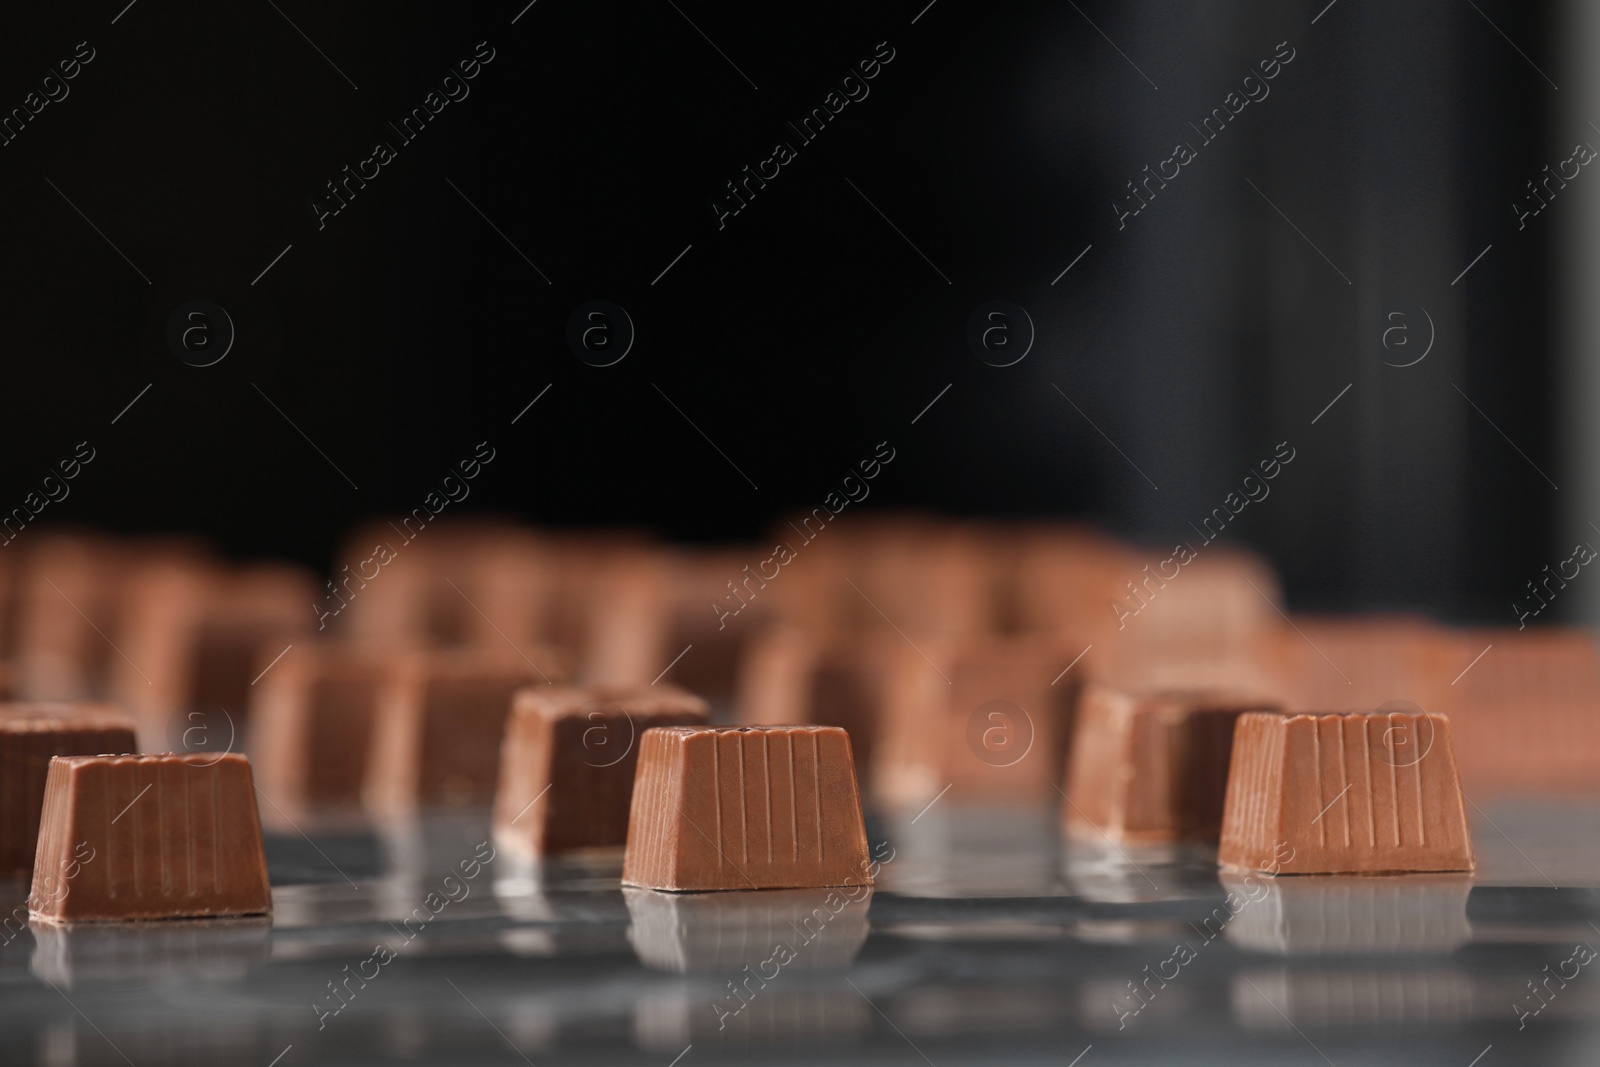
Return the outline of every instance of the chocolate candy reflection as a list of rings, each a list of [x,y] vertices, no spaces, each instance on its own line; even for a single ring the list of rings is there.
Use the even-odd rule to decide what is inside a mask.
[[[1473,1016],[1473,982],[1467,974],[1447,970],[1403,971],[1368,969],[1298,971],[1286,969],[1275,971],[1256,971],[1235,976],[1229,994],[1235,1020],[1246,1029],[1277,1031],[1292,1034],[1293,1030],[1439,1026],[1454,1027]]]
[[[733,892],[710,894],[670,894],[628,887],[623,890],[632,922],[628,937],[643,964],[654,969],[681,973],[730,972],[741,996],[753,996],[788,971],[848,967],[860,950],[869,930],[867,917],[872,891],[868,886],[835,888]]]
[[[1467,875],[1414,875],[1358,878],[1326,876],[1295,878],[1266,878],[1252,873],[1222,872],[1221,882],[1234,896],[1251,902],[1237,911],[1227,927],[1228,941],[1248,950],[1289,955],[1315,954],[1430,953],[1452,952],[1469,941],[1472,932],[1465,911],[1473,880]]]
[[[86,924],[69,926],[41,923],[32,928],[35,944],[30,966],[33,974],[67,990],[91,983],[153,983],[169,981],[240,982],[251,967],[267,962],[271,920],[262,917],[218,920],[180,920],[157,923]]]

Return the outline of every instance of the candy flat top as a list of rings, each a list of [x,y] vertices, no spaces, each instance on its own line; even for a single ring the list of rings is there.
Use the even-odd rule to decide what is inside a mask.
[[[1275,714],[1287,720],[1314,719],[1323,719],[1341,717],[1345,718],[1363,716],[1371,718],[1387,718],[1394,715],[1421,716],[1448,722],[1449,716],[1441,712],[1427,711],[1419,707],[1414,709],[1393,708],[1383,709],[1365,709],[1314,711],[1299,710],[1279,713],[1271,712],[1259,712],[1259,714]]]
[[[56,756],[51,761],[77,766],[100,764],[119,766],[124,765],[159,765],[184,764],[204,767],[224,762],[233,763],[248,763],[247,758],[239,753],[224,753],[220,755],[201,753],[146,753],[142,754],[123,754]]]
[[[648,686],[596,686],[534,685],[518,691],[516,696],[517,706],[533,708],[545,716],[561,716],[593,711],[678,712],[708,710],[708,706],[703,699],[685,690],[670,685]]]
[[[539,664],[547,671],[560,662],[563,656],[545,645],[525,648],[526,657],[516,650],[496,648],[456,648],[442,649],[404,648],[393,653],[393,661],[401,669],[414,675],[452,679],[477,677],[502,678],[539,677],[534,664]]]
[[[713,734],[721,736],[725,735],[769,733],[788,734],[805,733],[844,733],[843,728],[831,726],[801,725],[759,725],[755,726],[671,726],[654,728],[662,731],[682,735],[692,735]]]
[[[40,702],[36,703],[0,703],[0,732],[59,730],[64,726],[100,729],[124,727],[132,730],[134,723],[130,716],[111,705]]]
[[[1270,712],[1278,708],[1280,704],[1272,698],[1245,690],[1211,689],[1175,689],[1157,688],[1130,691],[1128,696],[1136,701],[1165,704],[1178,704],[1192,706],[1197,710],[1244,710]]]

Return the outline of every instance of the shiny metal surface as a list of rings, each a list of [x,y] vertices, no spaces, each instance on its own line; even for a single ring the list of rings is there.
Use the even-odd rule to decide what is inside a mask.
[[[0,1064],[336,1064],[763,1063],[1015,1064],[1198,1063],[1499,1065],[1593,1063],[1600,1048],[1600,972],[1588,964],[1600,942],[1600,802],[1499,802],[1473,814],[1480,868],[1474,876],[1369,878],[1220,876],[1203,850],[1121,852],[1103,844],[1058,844],[1053,821],[1023,813],[936,806],[913,821],[874,821],[868,829],[884,868],[872,894],[811,891],[672,896],[620,888],[615,854],[520,871],[489,852],[487,823],[459,820],[269,838],[276,912],[272,920],[29,929],[13,918],[0,935]]]

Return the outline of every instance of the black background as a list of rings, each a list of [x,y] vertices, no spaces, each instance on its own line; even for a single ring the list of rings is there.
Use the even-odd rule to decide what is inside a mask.
[[[1263,548],[1284,569],[1295,606],[1409,606],[1509,621],[1505,605],[1569,537],[1552,529],[1554,491],[1532,464],[1558,480],[1548,261],[1561,203],[1518,233],[1508,203],[1582,131],[1557,130],[1546,70],[1552,23],[1540,4],[1184,3],[824,4],[777,8],[711,3],[277,4],[113,0],[10,17],[0,45],[0,110],[19,106],[37,81],[86,39],[97,55],[1,154],[7,400],[0,508],[11,508],[85,438],[98,457],[41,519],[134,532],[199,531],[236,556],[281,555],[323,565],[346,528],[365,515],[409,510],[483,440],[497,451],[464,505],[556,525],[629,524],[688,539],[754,538],[790,508],[815,506],[854,462],[888,440],[898,458],[874,484],[870,504],[994,516],[1094,515],[1120,532],[1170,546],[1286,439],[1298,457],[1226,535]],[[722,230],[708,202],[750,165],[882,41],[896,58]],[[1296,57],[1168,189],[1119,232],[1112,203],[1285,40]],[[196,297],[224,306],[238,329],[234,350],[213,368],[185,366],[164,341],[171,310]],[[977,360],[964,341],[969,314],[992,298],[1028,308],[1038,337],[1024,362],[999,369]],[[585,365],[564,342],[569,313],[592,298],[621,304],[638,330],[628,358],[606,369]],[[388,129],[484,40],[496,56],[411,144]],[[310,203],[381,139],[399,155],[320,231]],[[1378,343],[1390,311],[1427,307],[1438,334],[1428,360],[1405,369]]]

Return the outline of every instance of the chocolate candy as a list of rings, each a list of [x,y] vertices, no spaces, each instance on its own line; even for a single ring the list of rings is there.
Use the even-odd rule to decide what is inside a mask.
[[[145,547],[135,556],[131,551],[120,580],[121,606],[116,625],[107,632],[118,649],[107,662],[109,690],[138,720],[142,747],[166,751],[206,734],[219,752],[231,734],[243,737],[253,682],[267,662],[293,642],[303,643],[315,587],[309,573],[286,565],[265,564],[233,569],[222,568],[197,550]],[[265,649],[267,660],[257,660]]]
[[[525,648],[523,652],[490,650],[414,651],[399,657],[384,686],[378,709],[372,751],[363,788],[363,801],[369,812],[408,813],[420,808],[489,806],[494,798],[499,749],[514,692],[526,685],[564,680],[565,657],[547,648]]]
[[[435,642],[458,634],[464,642],[481,647],[504,648],[507,642],[517,647],[550,643],[549,623],[541,610],[549,606],[555,559],[540,537],[527,530],[490,524],[476,526],[469,543],[450,543],[430,561],[433,586],[428,602],[433,606],[432,615],[458,620],[453,627],[439,628],[426,636]]]
[[[16,627],[22,571],[19,558],[14,553],[2,553],[0,560],[0,663],[7,665],[9,675],[17,654],[17,638]],[[10,544],[6,539],[11,533],[0,524],[0,541]]]
[[[600,578],[620,560],[646,553],[653,543],[644,535],[632,530],[590,530],[542,534],[542,542],[550,559],[551,574],[543,619],[550,641],[577,651],[581,666],[586,667],[589,640],[596,634],[594,616],[613,613],[611,606],[600,603]]]
[[[846,584],[837,593],[843,600],[847,629],[857,633],[908,633],[933,636],[953,636],[994,632],[1003,589],[989,532],[976,524],[942,522],[915,515],[875,515],[855,520],[849,531],[855,539]]]
[[[138,724],[140,747],[148,751],[167,751],[181,744],[184,730],[203,723],[202,733],[228,736],[236,731],[225,725],[230,716],[244,709],[192,708],[191,699],[195,669],[194,644],[216,574],[212,561],[198,555],[146,559],[130,565],[121,581],[124,600],[114,628],[106,632],[121,652],[108,665],[108,690],[114,700],[131,714]],[[201,711],[195,720],[180,721],[180,713],[189,710]]]
[[[1287,682],[1286,704],[1294,708],[1328,708],[1377,707],[1391,700],[1408,700],[1425,709],[1440,710],[1452,680],[1464,665],[1449,632],[1426,619],[1403,616],[1364,616],[1337,618],[1296,615],[1293,628],[1283,629],[1278,638],[1280,661]]]
[[[528,856],[551,855],[576,849],[625,845],[641,734],[653,726],[704,725],[710,712],[704,699],[664,683],[654,687],[528,687],[516,692],[501,751],[500,778],[496,804],[495,842],[508,851]]]
[[[1218,859],[1223,866],[1288,874],[1413,872],[1471,870],[1475,861],[1450,738],[1450,722],[1443,715],[1380,711],[1371,713],[1281,714],[1246,713],[1236,723]]]
[[[624,884],[673,891],[822,887],[871,884],[870,862],[848,735],[840,728],[806,726],[779,727],[663,727],[643,734],[629,824],[623,875]]]
[[[133,719],[110,705],[37,703],[0,705],[0,876],[26,875],[33,870],[48,768],[53,755],[136,752]]]
[[[188,754],[56,757],[50,762],[29,908],[32,918],[66,922],[182,918],[269,913],[271,897],[249,760],[232,753],[219,756]]]
[[[740,722],[749,725],[811,724],[837,726],[849,732],[859,780],[867,778],[887,680],[888,641],[900,642],[899,636],[822,641],[793,626],[771,628],[750,640],[741,663],[735,711]]]
[[[1115,631],[1115,616],[1109,606],[1119,597],[1122,583],[1139,572],[1139,564],[1128,547],[1091,527],[1065,523],[1030,525],[1014,529],[1001,566],[1005,569],[1003,619],[1014,629],[1027,632],[1044,632],[1082,636],[1087,644],[1100,635]]]
[[[1198,553],[1185,543],[1169,553],[1143,555],[1122,579],[1109,610],[1115,621],[1115,644],[1149,659],[1211,657],[1231,655],[1282,627],[1276,603],[1281,599],[1276,574],[1263,559],[1251,552],[1222,546],[1202,547]]]
[[[318,592],[318,631],[324,636],[337,631],[359,642],[382,646],[446,647],[467,643],[523,644],[533,640],[531,606],[543,600],[538,582],[538,560],[527,552],[533,537],[500,521],[476,518],[434,518],[420,506],[410,515],[381,519],[356,528],[340,550],[338,568]]]
[[[1474,630],[1460,635],[1447,677],[1439,708],[1451,717],[1455,752],[1466,793],[1482,804],[1484,797],[1509,793],[1592,793],[1600,776],[1600,660],[1594,633],[1587,629],[1542,627],[1519,631],[1514,629]]]
[[[80,700],[94,693],[103,680],[109,658],[117,656],[102,635],[115,632],[122,568],[115,566],[116,546],[106,539],[91,534],[40,532],[29,543],[18,591],[17,659],[20,671],[18,690],[26,700]]]
[[[1086,662],[1071,666],[1084,649],[1050,638],[972,638],[889,642],[883,717],[874,753],[873,786],[874,797],[894,807],[919,809],[950,786],[951,799],[1042,806],[1060,801],[1054,785],[1065,764],[1078,688]]]
[[[307,640],[316,583],[308,571],[285,564],[259,564],[229,570],[218,577],[209,592],[190,650],[191,680],[186,707],[209,713],[224,708],[244,726],[252,683],[267,661],[293,642]]]
[[[260,662],[250,714],[250,750],[262,793],[268,800],[262,815],[269,824],[285,824],[319,811],[328,813],[359,808],[379,702],[390,658],[359,645],[300,643],[275,663]]]
[[[353,529],[340,550],[332,577],[319,586],[313,608],[318,637],[341,635],[357,642],[378,646],[427,646],[434,641],[440,613],[447,610],[446,618],[454,622],[471,609],[456,592],[435,577],[431,551],[434,536],[449,531],[443,519],[434,529],[422,522],[430,537],[408,542],[407,537],[419,538],[418,521],[398,518],[370,522]],[[454,599],[455,604],[440,597],[440,592]]]
[[[1167,843],[1185,840],[1216,841],[1220,830],[1236,718],[1243,712],[1276,710],[1273,702],[1252,695],[1214,691],[1131,694],[1099,685],[1088,686],[1079,705],[1063,818],[1065,827],[1076,836],[1132,843]]]
[[[613,553],[593,577],[578,674],[588,684],[618,686],[647,685],[666,667],[676,650],[669,652],[667,642],[669,625],[667,572],[662,562],[654,553],[638,551]]]
[[[740,604],[730,593],[728,585],[754,579],[764,563],[770,575],[775,564],[768,561],[773,548],[737,547],[678,549],[666,554],[669,622],[664,653],[669,659],[688,649],[665,676],[678,685],[707,697],[714,704],[732,699],[749,640],[763,619],[771,615],[776,587],[767,591],[734,619],[720,616]]]
[[[894,632],[896,627],[913,634],[948,635],[986,632],[994,626],[1001,592],[988,531],[973,525],[943,523],[915,514],[876,513],[870,517],[837,518],[819,506],[808,513],[795,515],[773,528],[771,547],[752,553],[748,569],[731,576],[732,585],[719,591],[716,611],[727,626],[770,611],[779,619],[821,637]]]

